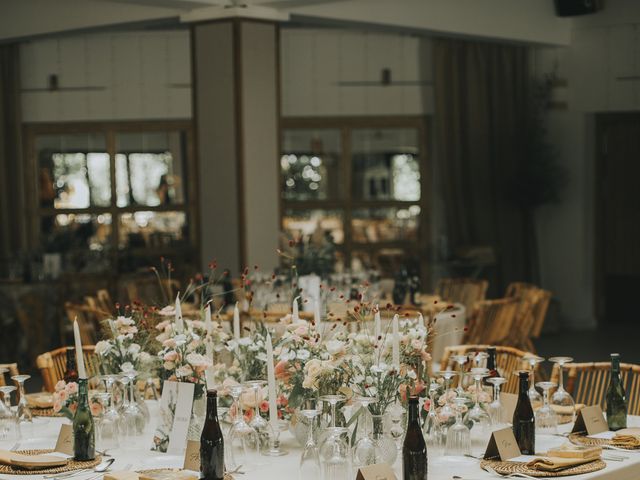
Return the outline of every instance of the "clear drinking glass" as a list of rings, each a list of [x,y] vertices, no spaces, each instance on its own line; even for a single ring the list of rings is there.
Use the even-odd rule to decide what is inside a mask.
[[[506,383],[506,379],[502,377],[493,377],[486,380],[493,385],[493,401],[489,404],[488,408],[492,423],[493,427],[500,427],[504,425],[503,418],[503,406],[501,402],[500,395],[500,389],[502,384]]]
[[[470,430],[463,422],[463,411],[467,400],[463,397],[457,397],[454,399],[456,415],[456,422],[448,430],[445,451],[445,456],[463,456],[471,454],[471,445]]]
[[[19,400],[16,414],[17,418],[18,430],[20,438],[28,438],[32,436],[33,432],[33,416],[27,401],[24,385],[27,380],[31,378],[30,375],[16,375],[11,377],[11,378],[18,383]]]
[[[468,412],[466,416],[466,420],[473,422],[472,432],[476,431],[484,435],[489,429],[491,422],[490,416],[480,404],[479,399],[482,389],[481,380],[489,374],[489,370],[485,368],[472,368],[470,373],[475,382],[475,404]]]
[[[111,450],[119,448],[120,430],[119,426],[120,422],[120,416],[116,408],[111,391],[112,383],[109,381],[108,390],[100,397],[103,402],[104,409],[101,420],[101,439],[102,443],[100,449],[104,451]]]
[[[405,434],[406,418],[406,410],[400,404],[396,402],[388,408],[387,417],[390,423],[389,433],[396,443],[397,450],[402,450],[404,434]]]
[[[3,395],[3,408],[0,412],[0,439],[18,439],[17,417],[16,412],[13,411],[11,407],[11,393],[16,390],[16,386],[0,386],[0,391]]]
[[[124,387],[123,400],[120,417],[120,431],[124,440],[128,443],[135,442],[135,439],[140,432],[138,426],[143,421],[143,417],[142,413],[137,406],[135,401],[133,398],[133,392],[131,387],[132,379],[127,375],[123,375],[120,380]]]
[[[287,423],[283,421],[277,420],[275,423],[275,425],[269,422],[269,429],[270,435],[269,449],[264,451],[262,455],[271,456],[282,456],[289,453],[281,448],[279,439],[281,432],[287,429]]]
[[[530,368],[530,388],[528,392],[530,400],[534,409],[542,404],[542,397],[535,387],[535,370],[537,365],[546,359],[536,355],[530,354],[525,357],[525,359],[528,364]]]
[[[256,450],[258,451],[265,450],[268,448],[271,435],[269,423],[260,415],[259,405],[260,393],[261,389],[265,386],[267,382],[262,380],[252,380],[244,383],[244,385],[248,390],[253,392],[254,404],[254,412],[248,425],[257,432],[259,441]]]
[[[540,382],[536,385],[543,390],[543,406],[535,412],[535,424],[537,433],[546,434],[557,434],[558,416],[549,403],[549,390],[556,387],[556,383],[552,382]]]
[[[437,455],[442,453],[443,443],[444,439],[442,425],[438,418],[436,411],[436,404],[435,395],[440,387],[436,382],[432,382],[429,387],[429,409],[423,428],[425,439],[430,455]]]
[[[300,461],[299,476],[300,480],[320,480],[321,476],[321,470],[319,450],[314,438],[313,428],[314,428],[315,419],[320,413],[317,407],[319,405],[314,401],[309,401],[305,408],[300,411],[300,414],[307,418],[309,427],[308,430],[307,440],[302,452]]]
[[[464,378],[465,374],[464,370],[464,366],[467,362],[469,360],[467,355],[456,355],[451,358],[459,365],[458,372],[459,377],[458,386],[455,390],[460,397],[464,392]]]
[[[350,454],[349,430],[345,427],[337,425],[337,414],[336,410],[337,404],[346,400],[346,395],[337,394],[335,395],[325,395],[320,397],[320,400],[330,405],[331,409],[331,413],[330,424],[327,428],[320,446],[320,454],[322,471],[322,475],[325,480],[338,480],[342,479],[346,480],[350,479]]]
[[[233,401],[232,409],[234,413],[233,423],[228,433],[229,452],[228,457],[229,469],[235,469],[242,466],[244,470],[254,468],[258,461],[257,456],[259,452],[259,440],[258,433],[245,421],[240,398],[245,389],[242,385],[233,385],[230,390]]]
[[[549,361],[557,364],[559,372],[558,379],[558,387],[551,397],[550,405],[561,407],[561,410],[567,410],[569,415],[571,415],[571,421],[574,421],[575,411],[575,402],[572,396],[564,388],[563,376],[564,372],[564,365],[573,361],[573,358],[564,356],[562,357],[555,357],[549,358]]]
[[[477,352],[475,356],[474,357],[474,362],[475,368],[487,367],[486,366],[486,360],[489,356],[488,353],[484,352]]]
[[[360,467],[376,463],[376,456],[375,452],[376,446],[372,436],[370,427],[372,422],[369,410],[369,405],[376,403],[378,401],[376,397],[356,397],[355,402],[361,405],[361,412],[358,420],[357,427],[360,431],[360,436],[353,446],[353,462],[355,467]]]
[[[436,375],[443,377],[444,381],[444,385],[445,391],[444,390],[445,399],[448,399],[451,395],[451,380],[457,373],[453,371],[449,370],[445,370],[436,373]],[[443,418],[448,418],[455,415],[456,413],[453,408],[452,409],[447,400],[441,409],[440,414]]]

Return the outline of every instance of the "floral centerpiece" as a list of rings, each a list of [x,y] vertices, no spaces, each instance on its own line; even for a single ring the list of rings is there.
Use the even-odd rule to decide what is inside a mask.
[[[95,353],[99,356],[103,373],[118,374],[124,371],[135,370],[139,372],[150,372],[154,365],[154,360],[149,351],[148,343],[149,337],[145,329],[139,329],[135,317],[121,315],[115,319],[109,319],[105,322],[107,338],[98,342],[95,348]]]
[[[54,412],[67,418],[73,421],[73,418],[77,409],[79,396],[78,393],[78,385],[75,381],[67,383],[63,380],[61,380],[55,385],[55,389],[53,395],[53,408]],[[98,416],[102,411],[103,407],[99,400],[95,398],[90,398],[90,409],[93,416]]]

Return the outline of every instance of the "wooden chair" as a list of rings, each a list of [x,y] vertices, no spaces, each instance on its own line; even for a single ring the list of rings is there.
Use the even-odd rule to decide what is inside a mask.
[[[519,298],[523,302],[522,309],[521,325],[519,338],[515,341],[514,345],[527,349],[531,351],[536,351],[532,340],[539,338],[544,324],[551,297],[551,292],[540,288],[534,285],[522,282],[513,282],[507,288],[505,296]]]
[[[112,314],[115,312],[115,305],[111,298],[108,290],[104,289],[101,289],[96,292],[96,297],[97,303],[99,308],[105,312]]]
[[[587,405],[599,405],[604,410],[606,406],[606,394],[610,381],[610,372],[611,366],[610,362],[592,362],[588,363],[571,363],[565,364],[564,369],[566,373],[565,389],[572,395],[576,403],[581,403]],[[628,415],[640,415],[640,365],[620,363],[622,383],[627,393]],[[552,382],[558,383],[559,377],[559,366],[554,365],[551,378]]]
[[[524,358],[530,353],[516,348],[505,346],[495,346],[496,350],[496,361],[498,369],[501,374],[507,381],[502,387],[501,391],[509,393],[517,393],[519,380],[513,373],[519,370],[529,369]],[[484,352],[491,345],[462,345],[456,346],[446,347],[441,364],[441,370],[448,369],[458,371],[457,364],[451,359],[455,355],[466,355],[473,352]],[[466,365],[467,369],[471,368],[469,361]]]
[[[4,386],[8,385],[8,381],[10,380],[12,376],[18,375],[20,374],[17,363],[5,363],[0,365],[0,370],[6,369],[5,373],[0,374],[0,386]],[[16,385],[17,387],[17,382],[14,382]],[[8,378],[5,378],[5,374],[6,376]]]
[[[513,333],[512,329],[519,313],[520,305],[520,301],[516,298],[504,298],[506,299],[487,300],[481,301],[476,304],[475,308],[468,321],[464,344],[508,344]]]
[[[125,284],[126,291],[130,302],[139,301],[148,305],[153,305],[162,307],[168,304],[171,305],[175,300],[176,295],[180,290],[180,283],[174,279],[163,279],[159,280],[155,277],[141,277],[128,279]]]
[[[440,296],[444,301],[454,303],[460,303],[464,305],[467,310],[467,315],[470,315],[473,310],[476,303],[485,299],[488,286],[488,281],[480,279],[468,278],[442,278],[437,282],[436,291],[436,295]]]
[[[43,380],[43,388],[47,391],[52,393],[55,389],[56,383],[64,378],[64,374],[66,370],[66,357],[67,347],[62,347],[55,350],[41,354],[36,359],[37,366],[41,373]],[[87,375],[90,377],[100,374],[100,363],[99,358],[95,353],[95,345],[83,345],[83,354]]]

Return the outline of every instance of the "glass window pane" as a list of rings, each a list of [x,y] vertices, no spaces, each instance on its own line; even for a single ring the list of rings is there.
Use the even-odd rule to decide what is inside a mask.
[[[184,191],[185,187],[184,162],[186,155],[186,133],[178,131],[171,132],[152,132],[118,133],[116,137],[116,181],[117,203],[119,207],[134,205],[150,206],[183,204],[185,196]]]
[[[40,207],[70,208],[106,207],[110,205],[111,195],[109,156],[106,152],[106,142],[103,134],[72,134],[68,135],[59,134],[55,135],[41,135],[36,138],[36,151],[38,164]]]
[[[412,205],[406,208],[394,208],[396,207],[385,208],[355,209],[352,214],[352,234],[353,242],[358,243],[368,243],[398,241],[418,241],[418,233],[420,209],[419,205]]]
[[[119,248],[131,248],[163,247],[176,245],[188,238],[188,226],[185,212],[166,212],[139,211],[132,213],[124,213],[120,215],[119,226]]]
[[[282,195],[284,199],[297,201],[334,199],[341,197],[340,166],[341,139],[339,130],[288,129],[283,131],[282,153],[280,167],[283,187]]]
[[[387,128],[385,129],[353,129],[352,134],[352,188],[353,198],[357,200],[387,200],[420,201],[420,180],[418,133],[416,129],[406,128]]]
[[[343,217],[341,211],[331,210],[297,210],[289,209],[285,211],[283,219],[283,228],[287,235],[291,238],[307,237],[317,235],[330,234],[335,244],[342,244],[344,241],[344,232]]]

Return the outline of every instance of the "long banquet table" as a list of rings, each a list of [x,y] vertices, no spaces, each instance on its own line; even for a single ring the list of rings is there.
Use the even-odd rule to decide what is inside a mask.
[[[151,440],[156,421],[159,417],[157,401],[149,401],[151,419],[144,434],[135,445],[121,445],[119,449],[107,452],[116,459],[111,470],[121,470],[130,464],[132,470],[138,470],[160,468],[181,468],[183,463],[182,456],[164,454],[150,451]],[[234,475],[241,480],[281,480],[285,474],[287,478],[295,478],[298,474],[298,464],[301,451],[290,432],[283,432],[281,439],[283,448],[289,451],[288,455],[280,457],[265,457],[265,465],[260,466],[259,470],[247,471],[242,475]],[[429,458],[429,480],[450,480],[455,476],[465,480],[478,480],[496,478],[490,474],[481,470],[479,466],[479,460],[470,458],[435,456]],[[570,477],[563,477],[579,480],[640,480],[640,452],[624,452],[614,451],[615,455],[624,455],[629,457],[623,461],[606,461],[607,467],[601,471]],[[70,421],[60,418],[38,418],[32,435],[19,443],[19,449],[39,449],[54,448],[61,423]],[[558,436],[538,435],[536,439],[537,450],[543,452],[552,447],[559,445],[568,440]],[[43,475],[0,475],[0,479],[27,480],[43,480]],[[0,449],[9,449],[15,445],[15,440],[0,441]],[[401,470],[401,463],[398,459],[393,466],[398,479],[402,479]],[[640,417],[629,417],[629,426],[640,426]],[[84,480],[95,475],[87,474],[74,475],[74,480]],[[569,432],[571,425],[561,425],[558,432]],[[484,445],[474,445],[474,454],[479,454]]]

